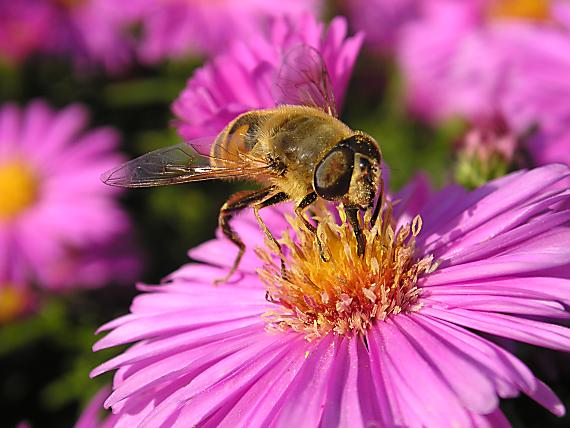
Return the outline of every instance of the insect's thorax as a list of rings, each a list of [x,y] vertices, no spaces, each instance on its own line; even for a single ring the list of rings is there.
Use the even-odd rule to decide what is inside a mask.
[[[297,198],[296,194],[304,194],[311,189],[315,166],[324,155],[328,151],[342,139],[352,134],[351,129],[337,119],[315,108],[299,106],[282,106],[274,109],[253,111],[239,116],[221,133],[212,149],[212,162],[223,165],[219,159],[238,161],[245,159],[262,159],[272,165],[274,170],[269,178],[284,189],[293,199]]]

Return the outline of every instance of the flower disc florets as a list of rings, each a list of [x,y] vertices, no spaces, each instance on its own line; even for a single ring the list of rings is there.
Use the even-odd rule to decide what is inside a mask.
[[[280,241],[284,254],[285,272],[281,272],[281,267],[271,255],[280,255],[276,250],[258,250],[258,254],[266,264],[259,271],[260,277],[267,287],[267,299],[280,307],[265,314],[270,329],[286,330],[290,328],[299,332],[304,332],[308,341],[332,332],[342,335],[355,333],[364,334],[375,320],[383,321],[388,315],[406,311],[413,311],[419,309],[417,281],[421,274],[433,271],[435,266],[431,255],[419,260],[415,258],[415,239],[420,232],[422,224],[421,217],[416,216],[411,223],[396,229],[391,204],[387,203],[386,208],[373,226],[364,226],[365,250],[363,257],[358,255],[355,235],[347,220],[344,208],[339,206],[340,225],[329,210],[321,209],[315,219],[318,223],[318,233],[323,251],[319,250],[319,243],[299,218],[288,218],[295,235],[286,231]],[[364,216],[364,225],[370,225],[370,212]]]

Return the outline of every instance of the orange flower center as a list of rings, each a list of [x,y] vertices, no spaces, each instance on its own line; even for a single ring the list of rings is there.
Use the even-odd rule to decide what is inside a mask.
[[[9,283],[0,285],[0,325],[7,323],[15,319],[24,313],[29,306],[30,300],[29,294],[22,288]]]
[[[420,232],[422,223],[421,217],[417,216],[411,224],[406,225],[395,232],[391,205],[387,203],[386,208],[374,226],[364,228],[366,246],[364,256],[357,256],[357,242],[352,229],[347,222],[344,208],[338,208],[342,224],[338,225],[330,212],[323,208],[317,218],[319,236],[327,256],[327,262],[321,257],[317,241],[298,218],[288,219],[295,233],[295,240],[287,230],[280,241],[288,254],[284,261],[286,265],[286,273],[282,275],[280,266],[271,255],[279,256],[276,250],[256,250],[265,264],[259,271],[260,277],[267,287],[267,299],[277,305],[276,309],[264,314],[269,329],[285,330],[290,329],[304,333],[307,340],[312,340],[332,332],[339,335],[362,334],[376,321],[382,321],[389,315],[419,309],[418,296],[420,292],[416,285],[419,276],[436,268],[431,256],[418,260],[415,256],[415,239]],[[365,225],[370,223],[370,213],[366,213],[364,220]]]
[[[11,220],[34,204],[38,196],[38,181],[36,176],[25,163],[18,161],[12,161],[4,163],[0,163],[0,220]]]
[[[489,15],[493,18],[508,18],[527,20],[540,21],[547,21],[550,17],[550,0],[497,0],[489,7]]]

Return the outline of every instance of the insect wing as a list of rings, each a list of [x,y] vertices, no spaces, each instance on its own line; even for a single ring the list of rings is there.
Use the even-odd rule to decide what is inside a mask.
[[[305,105],[319,108],[337,118],[337,111],[333,91],[333,86],[323,58],[315,48],[303,44],[293,48],[286,53],[275,83],[277,91],[277,100],[279,104]]]
[[[225,162],[224,166],[211,166],[209,157],[196,151],[187,144],[181,142],[180,144],[156,150],[146,154],[108,171],[101,176],[101,180],[106,184],[114,186],[135,188],[140,187],[150,187],[214,179],[221,179],[246,177],[264,173],[266,167],[259,165],[251,166],[238,164],[234,162]]]

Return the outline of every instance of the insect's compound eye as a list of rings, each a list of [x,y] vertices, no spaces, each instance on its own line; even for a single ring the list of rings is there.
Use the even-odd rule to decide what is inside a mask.
[[[359,162],[359,167],[361,171],[370,171],[373,169],[372,165],[368,159],[361,156],[360,155],[358,160]]]
[[[317,194],[321,197],[328,200],[336,200],[341,198],[346,195],[349,190],[351,180],[354,166],[354,153],[349,147],[337,146],[329,151],[321,161],[316,166],[314,177],[314,188]]]

